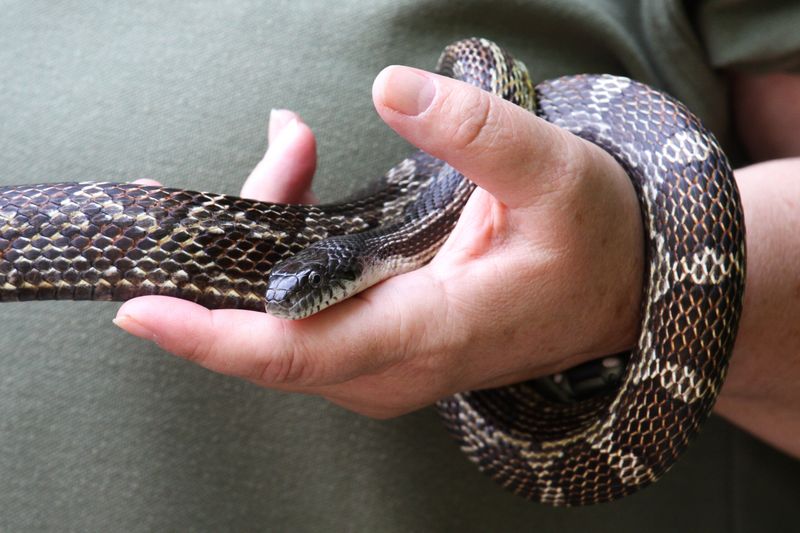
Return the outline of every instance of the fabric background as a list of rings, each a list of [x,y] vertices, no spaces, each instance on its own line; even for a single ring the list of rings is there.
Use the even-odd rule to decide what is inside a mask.
[[[370,96],[371,81],[383,66],[397,62],[431,69],[445,43],[474,34],[496,39],[524,59],[537,79],[584,71],[624,73],[669,90],[702,115],[735,155],[723,79],[708,66],[790,65],[797,56],[798,42],[773,36],[798,36],[799,9],[757,10],[752,18],[736,16],[740,2],[710,1],[689,20],[680,1],[599,1],[379,0],[374,1],[246,0],[177,2],[0,0],[0,183],[156,178],[170,185],[235,194],[264,149],[269,108],[284,107],[298,110],[319,135],[320,168],[316,189],[324,201],[343,197],[399,160],[408,149],[373,113]],[[111,324],[117,303],[38,302],[0,305],[0,531],[67,530],[494,531],[777,531],[791,529],[800,497],[800,465],[715,418],[683,459],[660,483],[621,502],[587,509],[553,509],[517,499],[484,477],[459,453],[430,408],[392,421],[371,421],[312,398],[272,392],[192,366],[117,330]]]

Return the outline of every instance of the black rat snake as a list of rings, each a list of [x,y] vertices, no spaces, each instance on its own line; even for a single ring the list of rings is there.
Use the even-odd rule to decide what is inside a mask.
[[[641,334],[618,387],[611,393],[576,402],[554,402],[542,397],[531,383],[459,394],[438,404],[445,421],[472,461],[504,486],[525,497],[563,506],[609,501],[649,484],[669,468],[710,412],[724,378],[741,311],[745,263],[744,226],[739,197],[729,164],[714,138],[682,104],[640,83],[610,75],[568,76],[532,86],[524,66],[488,40],[470,39],[448,46],[439,62],[439,71],[502,96],[608,151],[629,172],[640,201],[646,230],[647,264]],[[117,183],[68,183],[0,188],[0,301],[59,299],[123,300],[146,294],[172,295],[210,306],[265,310],[284,317],[303,317],[385,278],[426,263],[446,238],[475,186],[447,164],[419,151],[390,170],[370,194],[342,204],[316,206],[272,204],[214,194]]]

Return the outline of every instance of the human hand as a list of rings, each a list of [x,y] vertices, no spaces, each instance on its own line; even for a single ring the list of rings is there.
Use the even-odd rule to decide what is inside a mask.
[[[428,266],[391,279],[302,321],[286,321],[261,313],[238,310],[209,310],[189,302],[155,295],[125,302],[114,321],[127,332],[155,341],[164,349],[218,372],[238,376],[271,388],[320,395],[353,411],[380,418],[401,415],[459,391],[503,385],[553,373],[596,357],[621,351],[634,345],[639,316],[643,266],[643,232],[635,193],[623,169],[605,152],[511,104],[465,84],[408,67],[389,67],[376,78],[372,94],[379,115],[403,137],[427,152],[450,163],[478,185],[450,238]],[[290,112],[278,112],[271,118],[269,151],[242,188],[242,195],[267,201],[307,201],[316,160],[312,131]]]

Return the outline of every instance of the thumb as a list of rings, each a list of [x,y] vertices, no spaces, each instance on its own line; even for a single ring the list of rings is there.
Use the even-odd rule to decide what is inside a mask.
[[[373,100],[378,113],[385,122],[407,140],[427,153],[445,161],[507,205],[517,207],[528,205],[543,193],[560,188],[561,180],[573,175],[585,152],[585,142],[518,106],[478,88],[456,80],[409,67],[393,66],[383,69],[373,84]]]

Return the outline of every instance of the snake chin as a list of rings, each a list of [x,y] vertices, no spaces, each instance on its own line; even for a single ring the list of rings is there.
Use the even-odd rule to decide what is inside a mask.
[[[322,245],[313,245],[289,259],[274,266],[270,274],[265,295],[265,309],[267,313],[280,318],[289,319],[303,319],[344,299],[364,289],[359,281],[362,268],[355,255],[337,246]]]

